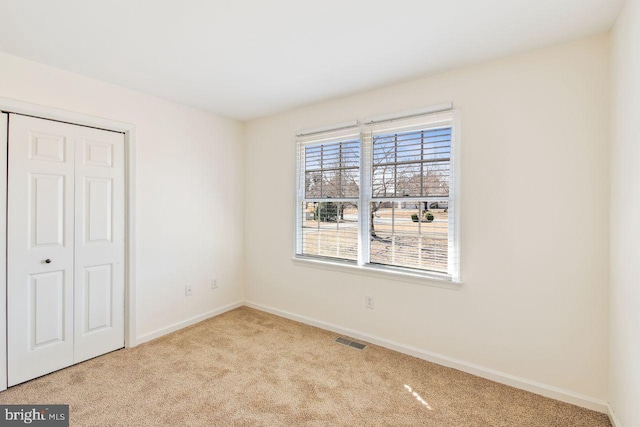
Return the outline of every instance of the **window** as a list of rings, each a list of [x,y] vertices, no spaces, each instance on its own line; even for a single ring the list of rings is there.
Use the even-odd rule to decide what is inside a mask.
[[[355,122],[351,128],[309,133],[298,138],[298,176],[296,237],[296,256],[348,263],[361,267],[411,273],[459,281],[454,169],[455,138],[454,117],[452,111],[403,119],[367,120],[368,125],[359,127]]]
[[[328,258],[357,261],[359,232],[358,223],[358,208],[360,193],[360,134],[351,132],[331,135],[323,135],[325,139],[312,138],[308,143],[300,142],[299,169],[303,176],[298,177],[303,186],[300,190],[302,194],[298,199],[300,224],[298,236],[298,254]]]

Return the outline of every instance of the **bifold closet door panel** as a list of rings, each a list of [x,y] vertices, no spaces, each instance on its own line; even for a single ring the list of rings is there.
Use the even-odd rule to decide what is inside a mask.
[[[75,143],[75,323],[75,346],[74,359],[75,363],[124,347],[124,276],[125,258],[124,153],[124,134],[82,127],[77,127]]]
[[[7,261],[7,309],[8,385],[14,385],[70,365],[74,358],[73,316],[74,304],[74,167],[75,158],[73,126],[52,121],[11,114],[9,121],[8,206]]]

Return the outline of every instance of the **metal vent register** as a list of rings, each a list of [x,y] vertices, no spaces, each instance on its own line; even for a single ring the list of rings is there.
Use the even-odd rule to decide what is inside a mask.
[[[355,348],[361,350],[365,348],[366,346],[365,344],[357,343],[341,337],[337,337],[334,341],[340,344],[341,344]]]

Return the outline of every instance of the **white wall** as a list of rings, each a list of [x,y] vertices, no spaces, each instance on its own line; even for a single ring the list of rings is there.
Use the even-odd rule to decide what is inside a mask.
[[[638,258],[640,251],[640,33],[640,2],[636,0],[627,0],[612,32],[612,100],[611,201],[611,253],[610,330],[610,403],[623,427],[640,426],[640,265]]]
[[[205,112],[5,54],[0,54],[0,96],[130,123],[136,125],[137,243],[137,336],[141,337],[223,306],[243,299],[242,255],[243,209],[243,124]],[[220,280],[220,288],[216,291],[210,290],[209,282],[214,275]],[[194,285],[194,295],[186,299],[184,295],[184,284]]]
[[[609,38],[603,35],[328,102],[249,122],[246,129],[245,238],[247,300],[411,346],[603,401],[607,399],[609,238]],[[296,130],[436,104],[451,100],[462,115],[462,171],[461,230],[464,285],[459,291],[308,267],[293,263],[294,135]],[[376,296],[375,311],[364,309],[365,293]]]

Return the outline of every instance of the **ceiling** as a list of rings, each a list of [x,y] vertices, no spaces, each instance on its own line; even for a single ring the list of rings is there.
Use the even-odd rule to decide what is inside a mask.
[[[534,48],[603,32],[611,28],[623,0],[329,0],[317,1],[293,0],[113,0],[103,1],[76,0],[0,0],[0,51],[15,55],[241,120],[248,120],[327,99],[359,92]]]

